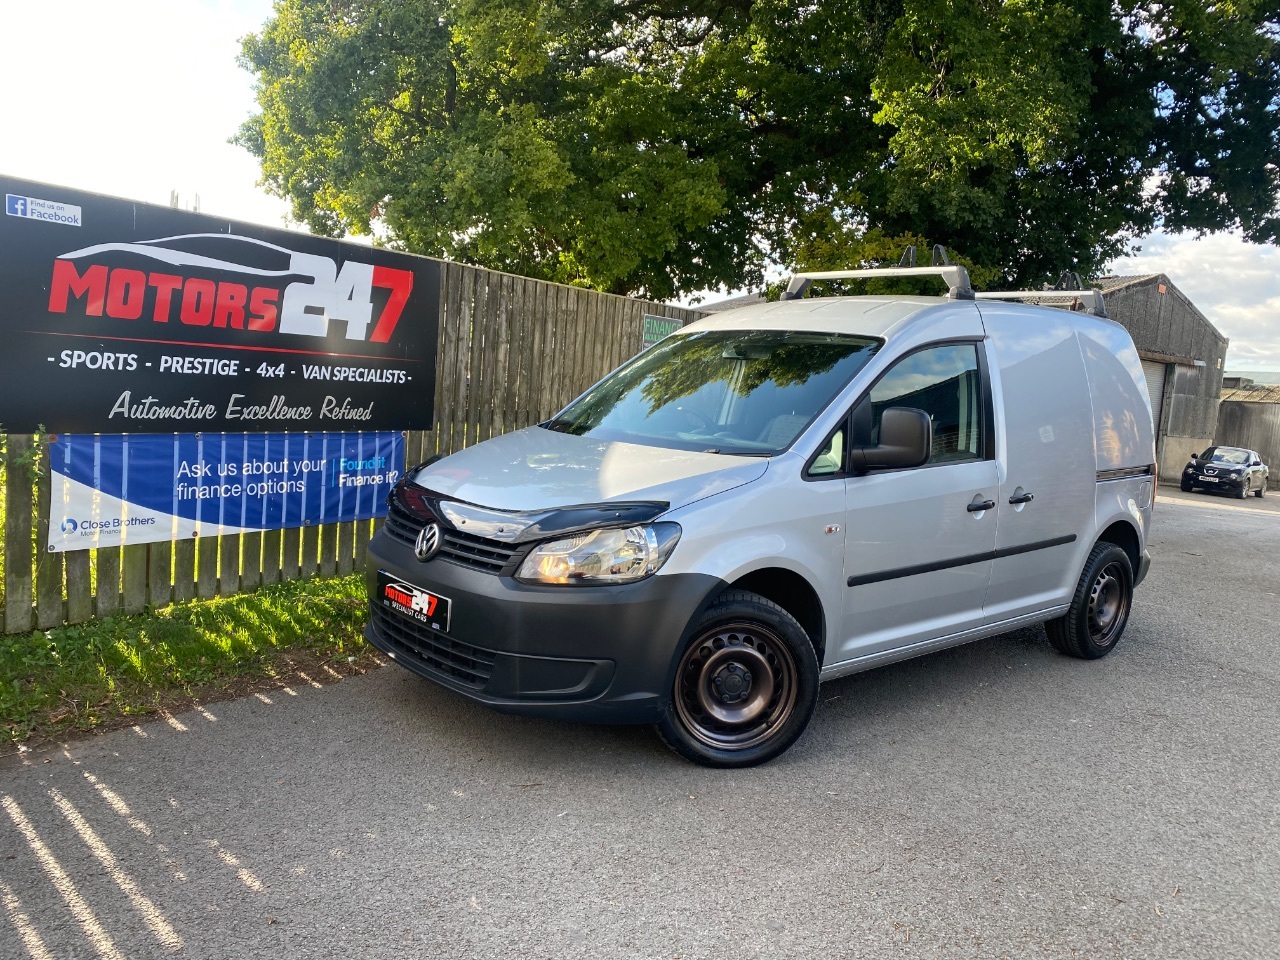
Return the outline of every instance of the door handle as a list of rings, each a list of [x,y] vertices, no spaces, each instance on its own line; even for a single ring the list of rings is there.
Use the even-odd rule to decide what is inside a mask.
[[[995,500],[987,500],[971,502],[967,506],[967,511],[972,513],[985,511],[995,507]]]
[[[1009,504],[1021,504],[1031,502],[1034,498],[1034,494],[1030,492],[1024,492],[1024,494],[1012,496],[1008,499]]]

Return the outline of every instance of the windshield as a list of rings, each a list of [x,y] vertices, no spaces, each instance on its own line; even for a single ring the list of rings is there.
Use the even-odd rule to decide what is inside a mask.
[[[1249,454],[1246,450],[1230,448],[1211,448],[1202,455],[1201,459],[1222,463],[1240,465],[1249,463]]]
[[[714,330],[671,336],[624,365],[545,425],[549,429],[600,439],[727,454],[772,455],[784,450],[878,350],[879,340],[848,335],[786,331],[744,331]]]

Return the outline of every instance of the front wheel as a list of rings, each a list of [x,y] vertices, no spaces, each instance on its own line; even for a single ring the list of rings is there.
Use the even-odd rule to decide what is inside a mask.
[[[1180,488],[1182,492],[1191,492],[1193,489],[1193,484],[1189,481],[1184,479],[1180,481]]]
[[[1110,653],[1118,642],[1126,626],[1132,603],[1133,589],[1133,572],[1129,556],[1121,547],[1106,541],[1099,541],[1092,550],[1085,565],[1071,604],[1066,614],[1045,624],[1046,632],[1053,646],[1062,653],[1084,659],[1098,659]]]
[[[656,729],[669,748],[688,759],[706,766],[729,768],[749,767],[769,761],[789,748],[802,734],[816,706],[820,669],[812,643],[800,624],[781,607],[756,593],[730,590],[717,599],[699,618],[678,663],[669,702]]]
[[[1236,495],[1237,499],[1245,499],[1251,491],[1251,480],[1247,477],[1236,491]]]

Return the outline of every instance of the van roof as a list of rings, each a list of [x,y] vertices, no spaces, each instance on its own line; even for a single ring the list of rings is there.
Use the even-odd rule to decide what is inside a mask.
[[[788,330],[853,334],[883,338],[904,321],[918,314],[938,308],[961,309],[976,309],[976,302],[939,297],[909,296],[855,296],[811,298],[756,304],[705,317],[685,326],[682,331],[711,330]]]

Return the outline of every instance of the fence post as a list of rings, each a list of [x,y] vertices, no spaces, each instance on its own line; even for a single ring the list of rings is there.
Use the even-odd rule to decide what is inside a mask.
[[[35,446],[33,436],[25,434],[10,434],[7,439],[6,460],[5,577],[5,633],[21,633],[32,629],[33,607],[32,523],[34,488],[30,459]]]
[[[63,596],[63,553],[48,551],[48,539],[50,519],[52,475],[49,463],[49,441],[47,436],[42,436],[38,442],[37,452],[44,467],[43,475],[37,481],[36,497],[38,508],[36,519],[35,553],[36,563],[36,627],[43,630],[61,625],[65,619]]]

